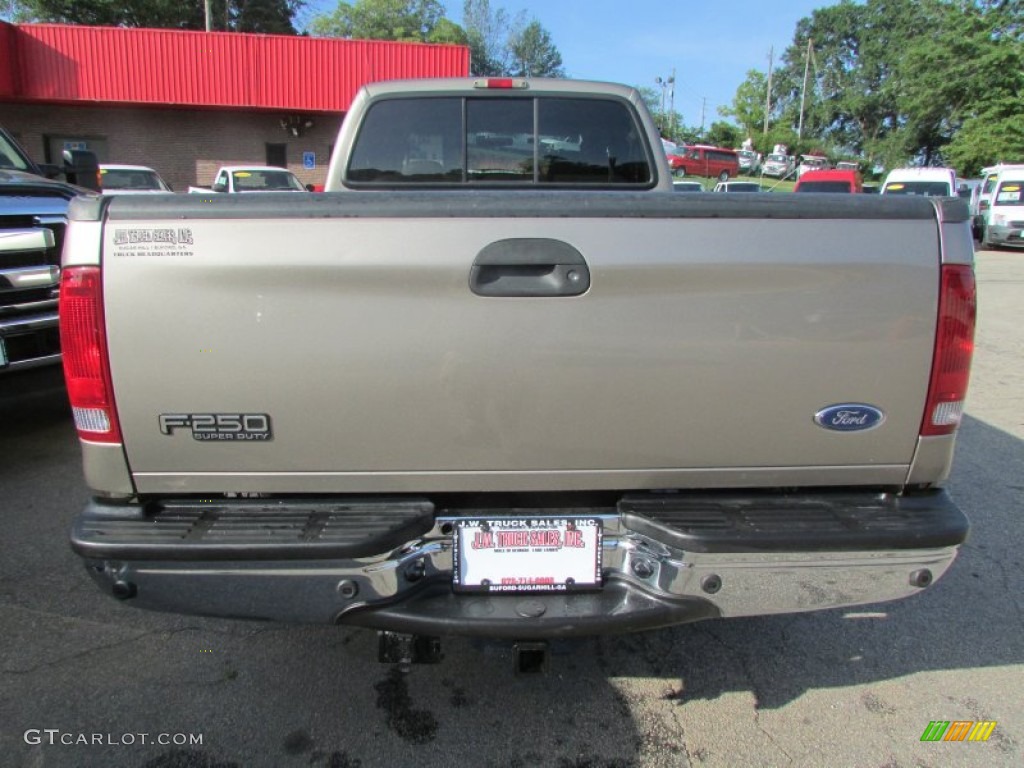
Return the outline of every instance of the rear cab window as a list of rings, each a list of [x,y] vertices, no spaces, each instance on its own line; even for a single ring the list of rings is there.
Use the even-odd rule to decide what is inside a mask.
[[[1000,184],[993,203],[996,206],[1010,205],[1017,206],[1022,205],[1022,190],[1024,190],[1024,180],[1019,181],[1007,181]]]
[[[279,171],[272,171],[253,170],[249,171],[237,171],[232,174],[235,192],[288,190],[293,191],[304,191],[304,189],[291,172],[283,170]]]
[[[904,181],[902,182],[892,182],[886,185],[883,190],[883,194],[909,195],[943,197],[953,195],[948,183],[935,181]]]
[[[849,193],[853,191],[850,182],[835,180],[836,181],[823,180],[821,181],[815,181],[803,182],[796,191],[803,192],[820,192]]]
[[[137,169],[133,170],[119,169],[101,169],[102,187],[106,189],[124,189],[135,190],[168,191],[167,187],[163,184],[158,176],[154,173]]]
[[[344,182],[353,187],[400,187],[427,184],[444,187],[486,186],[519,188],[557,186],[652,187],[654,182],[653,160],[634,110],[627,102],[618,99],[545,96],[505,98],[430,96],[380,99],[369,107],[353,146]]]

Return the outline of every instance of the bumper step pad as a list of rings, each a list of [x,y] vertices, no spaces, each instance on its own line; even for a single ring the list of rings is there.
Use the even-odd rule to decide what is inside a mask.
[[[257,501],[247,500],[181,501],[120,508],[105,504],[92,504],[75,520],[71,537],[73,550],[84,557],[126,560],[275,560],[367,557],[391,550],[428,532],[433,525],[434,504],[422,499],[376,499],[372,501]]]
[[[626,495],[617,505],[626,527],[685,551],[706,553],[848,551],[939,548],[958,545],[965,541],[970,523],[945,491],[935,491],[917,496],[904,496],[888,493],[763,494],[651,495]]]

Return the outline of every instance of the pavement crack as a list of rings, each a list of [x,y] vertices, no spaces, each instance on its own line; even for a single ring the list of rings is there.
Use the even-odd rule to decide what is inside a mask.
[[[82,622],[106,628],[115,627],[116,625],[109,622],[99,621],[92,619],[68,615],[52,611],[47,611],[35,608],[31,608],[17,603],[4,601],[0,603],[0,609],[7,608],[43,617],[68,621]]]
[[[754,723],[758,730],[766,736],[773,746],[781,752],[786,758],[789,765],[793,765],[795,761],[793,757],[787,751],[760,722],[760,713],[755,707],[754,714]]]
[[[1018,625],[1024,628],[1024,611],[1017,599],[1018,591],[1016,583],[1011,584],[1011,580],[1006,568],[1005,564],[1002,560],[991,555],[986,551],[977,547],[973,547],[972,552],[983,560],[991,564],[999,571],[1001,578],[1001,582],[1004,589],[1004,594],[1014,608]]]
[[[131,644],[149,636],[163,634],[159,631],[149,631],[134,636],[130,638],[111,643],[93,647],[74,654],[53,659],[26,669],[12,669],[5,667],[2,674],[17,675],[26,675],[34,673],[40,670],[56,667],[70,662],[74,662],[92,655],[108,650]]]

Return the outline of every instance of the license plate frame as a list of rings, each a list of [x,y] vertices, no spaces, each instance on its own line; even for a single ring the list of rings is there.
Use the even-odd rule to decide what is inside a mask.
[[[562,516],[502,517],[497,516],[460,518],[454,521],[452,590],[461,593],[514,594],[583,592],[601,589],[603,525],[598,516]]]

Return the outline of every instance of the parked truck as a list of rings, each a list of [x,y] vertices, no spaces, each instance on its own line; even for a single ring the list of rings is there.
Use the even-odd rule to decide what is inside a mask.
[[[283,168],[271,166],[223,166],[218,171],[211,187],[190,186],[187,192],[200,194],[219,193],[226,193],[230,194],[256,192],[303,191],[307,190],[292,172]]]
[[[60,273],[60,256],[67,220],[68,202],[76,195],[98,187],[96,155],[79,150],[67,152],[61,165],[37,165],[8,132],[0,126],[0,375],[59,362],[60,354],[57,307]]]
[[[973,251],[967,207],[955,200],[858,195],[676,195],[657,131],[637,91],[623,86],[565,81],[499,79],[379,83],[363,87],[340,128],[324,194],[82,200],[74,202],[61,295],[67,381],[93,497],[74,521],[71,543],[103,590],[140,607],[193,614],[356,625],[382,631],[382,659],[413,658],[443,635],[494,636],[524,640],[648,629],[703,619],[816,610],[903,598],[926,590],[950,567],[969,522],[944,488],[967,387],[974,322]]]

